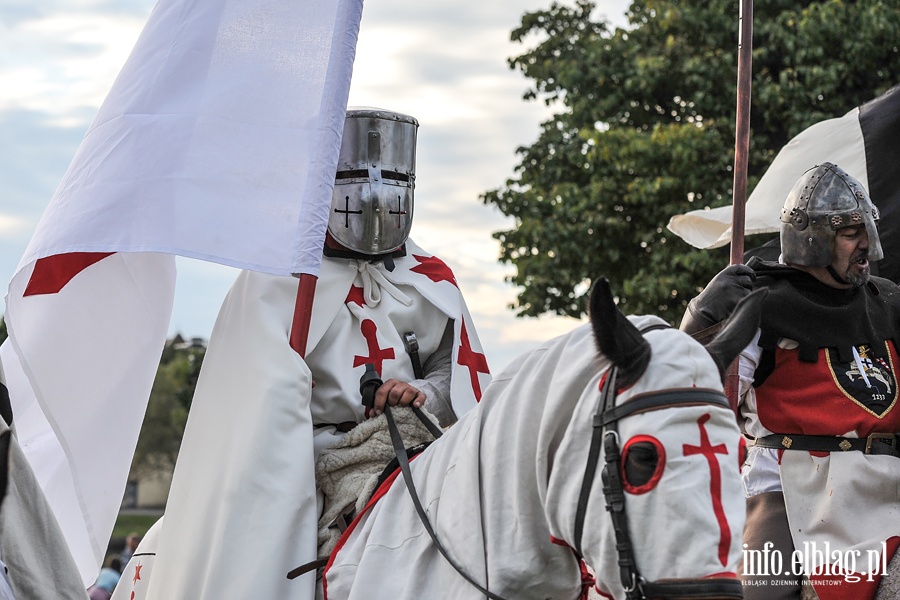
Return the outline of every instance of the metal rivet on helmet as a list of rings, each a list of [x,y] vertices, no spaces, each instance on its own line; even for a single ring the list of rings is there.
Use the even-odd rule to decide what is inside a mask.
[[[787,211],[783,211],[783,215],[782,220],[785,222],[790,222],[797,231],[802,231],[809,225],[809,217],[804,210],[797,208],[792,208],[785,217],[784,213]]]

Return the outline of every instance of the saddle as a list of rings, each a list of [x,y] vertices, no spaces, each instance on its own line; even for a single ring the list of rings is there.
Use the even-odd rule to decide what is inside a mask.
[[[324,507],[318,522],[318,556],[325,557],[330,555],[342,533],[353,519],[365,506],[382,481],[398,467],[385,413],[357,425],[338,441],[322,450],[316,462],[315,471],[317,486],[324,496]],[[427,444],[434,440],[434,436],[409,407],[392,407],[393,416],[409,453],[422,450]],[[419,409],[433,421],[438,421],[423,409]]]

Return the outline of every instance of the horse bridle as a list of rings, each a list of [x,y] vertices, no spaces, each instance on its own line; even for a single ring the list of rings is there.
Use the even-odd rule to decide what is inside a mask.
[[[626,518],[624,488],[621,476],[621,458],[616,425],[618,420],[637,413],[678,406],[692,406],[708,404],[730,408],[727,398],[720,392],[699,389],[669,390],[636,396],[623,406],[615,407],[618,367],[613,366],[601,392],[600,406],[593,419],[593,429],[589,453],[576,512],[575,531],[575,553],[582,558],[581,543],[587,506],[599,458],[600,443],[603,442],[606,463],[602,471],[606,506],[612,519],[619,556],[620,575],[628,600],[645,600],[649,598],[688,598],[711,597],[739,599],[743,597],[741,584],[738,580],[680,581],[645,582],[637,567]],[[384,410],[393,447],[401,473],[418,516],[430,538],[443,558],[471,585],[490,600],[505,600],[479,583],[453,560],[438,538],[416,492],[404,446],[389,406],[385,405]],[[668,325],[652,325],[641,330],[641,334],[658,329],[668,328]],[[361,392],[364,384],[368,381],[361,381]]]
[[[601,474],[607,510],[611,517],[615,536],[621,580],[628,600],[643,600],[649,598],[687,598],[706,597],[743,598],[740,580],[712,579],[705,581],[664,581],[648,582],[641,576],[635,560],[634,549],[628,527],[622,473],[622,460],[618,438],[617,423],[620,419],[639,413],[680,406],[712,405],[730,408],[725,394],[711,390],[697,389],[679,389],[659,391],[636,396],[622,406],[616,406],[618,366],[613,366],[609,371],[601,392],[599,407],[593,418],[593,428],[588,457],[576,511],[574,539],[575,551],[583,557],[581,545],[588,502],[599,459],[600,444],[603,444],[605,463]],[[654,325],[641,330],[641,335],[656,329],[668,328],[668,325]]]

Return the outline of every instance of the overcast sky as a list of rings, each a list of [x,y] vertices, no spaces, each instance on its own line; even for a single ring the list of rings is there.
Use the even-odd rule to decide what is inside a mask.
[[[579,324],[576,320],[553,317],[518,320],[507,306],[515,300],[516,288],[502,281],[513,269],[497,263],[498,245],[490,233],[511,227],[512,222],[478,200],[479,193],[501,186],[514,173],[516,147],[532,144],[542,122],[551,112],[539,102],[521,100],[529,81],[507,67],[507,58],[522,53],[527,47],[510,43],[509,34],[526,11],[547,8],[552,0],[367,0],[363,13],[349,104],[381,107],[412,115],[420,121],[417,164],[416,215],[411,236],[419,245],[443,258],[453,268],[472,313],[492,371],[496,373],[520,353]],[[154,3],[150,0],[4,0],[0,5],[0,278],[4,291],[42,213],[139,34]],[[224,295],[237,273],[233,268],[179,258],[178,286],[170,333],[208,337]],[[598,12],[617,25],[623,25],[628,0],[598,0]]]

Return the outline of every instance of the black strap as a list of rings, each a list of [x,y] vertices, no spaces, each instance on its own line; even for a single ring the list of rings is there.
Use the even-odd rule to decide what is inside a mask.
[[[644,594],[638,598],[686,598],[695,599],[708,598],[718,600],[738,600],[744,598],[742,585],[739,579],[731,579],[722,578],[718,579],[708,579],[701,582],[695,581],[680,581],[646,582],[639,585]]]
[[[595,418],[590,445],[577,506],[575,520],[574,542],[575,550],[579,557],[583,556],[581,545],[585,518],[592,485],[599,460],[599,453],[603,427],[597,424],[595,414]],[[600,415],[615,401],[615,390],[617,375],[617,368],[613,367],[603,388],[600,401]]]
[[[424,372],[419,355],[419,345],[415,333],[411,331],[404,334],[404,344],[411,361],[415,378],[421,380],[426,378]],[[429,418],[417,407],[411,405],[413,412],[420,421],[436,439],[443,435],[442,429]]]
[[[392,414],[391,408],[387,404],[383,410],[388,422],[388,427],[396,457],[408,491],[420,520],[435,546],[444,558],[466,581],[491,600],[505,600],[500,596],[493,593],[478,583],[459,566],[450,556],[438,539],[423,507],[414,486],[405,449],[398,429]]]
[[[11,428],[13,420],[13,414],[8,389],[4,382],[0,381],[0,416]]]
[[[0,504],[1,506],[5,497],[8,485],[9,465],[9,459],[11,439],[11,429],[7,429],[0,434]]]
[[[900,434],[886,433],[875,433],[866,438],[851,438],[832,436],[789,434],[773,434],[757,438],[750,437],[751,445],[767,448],[786,450],[800,450],[807,451],[837,453],[849,451],[859,451],[867,454],[900,457],[900,452],[897,448]]]
[[[436,439],[442,436],[443,432],[438,425],[434,423],[431,419],[424,414],[420,408],[410,405],[411,410],[414,414]]]
[[[420,362],[418,341],[414,332],[411,331],[404,334],[404,343],[406,350],[410,357],[416,379],[424,379],[424,371]]]
[[[716,405],[730,409],[728,401],[723,393],[712,390],[687,388],[670,390],[663,392],[653,392],[635,396],[624,404],[604,410],[602,414],[595,415],[594,426],[606,426],[626,416],[638,413],[666,408],[671,406]]]
[[[304,564],[288,572],[287,577],[288,579],[292,580],[306,573],[326,566],[330,557],[325,557],[323,558],[319,558]]]

